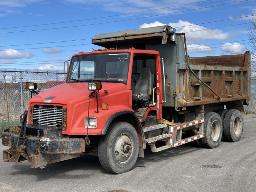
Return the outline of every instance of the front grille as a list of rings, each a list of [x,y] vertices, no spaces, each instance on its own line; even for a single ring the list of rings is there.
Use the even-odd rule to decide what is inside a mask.
[[[46,105],[46,106],[39,105],[35,105],[33,109],[32,107],[32,113],[31,115],[33,127],[53,127],[62,128],[65,126],[66,118],[66,113],[64,108],[60,106],[50,106]]]

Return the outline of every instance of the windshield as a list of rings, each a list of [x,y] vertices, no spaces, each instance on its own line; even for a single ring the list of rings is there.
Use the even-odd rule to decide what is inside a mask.
[[[100,81],[123,82],[127,82],[128,73],[129,59],[129,53],[103,53],[99,54],[92,54],[77,56],[73,57],[71,63],[68,81],[70,82],[85,81],[92,81],[96,80]]]

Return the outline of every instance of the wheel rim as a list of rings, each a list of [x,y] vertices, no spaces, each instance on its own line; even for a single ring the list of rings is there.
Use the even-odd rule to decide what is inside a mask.
[[[115,148],[114,147],[114,152],[116,160],[120,162],[121,163],[125,163],[129,160],[132,155],[134,148],[133,142],[132,141],[129,136],[125,135],[121,135],[116,141]]]
[[[212,130],[211,128],[211,137],[214,142],[217,142],[219,139],[221,133],[221,129],[220,124],[217,120],[213,120],[215,121],[212,121],[211,126]]]
[[[234,121],[234,132],[237,137],[239,137],[242,131],[242,122],[240,118],[238,117],[236,117]]]

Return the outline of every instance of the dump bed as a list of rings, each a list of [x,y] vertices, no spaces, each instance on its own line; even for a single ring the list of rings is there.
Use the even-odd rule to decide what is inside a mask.
[[[188,57],[186,49],[186,41],[185,34],[181,33],[175,33],[175,30],[169,26],[162,26],[160,27],[156,27],[144,29],[113,33],[103,34],[95,36],[92,41],[95,44],[107,48],[121,49],[128,48],[158,50],[162,59],[162,66],[164,64],[166,81],[165,88],[166,100],[163,105],[166,107],[174,107],[176,108],[216,103],[234,101],[238,100],[247,102],[249,98],[250,72],[250,53],[246,52],[243,54],[235,55],[200,57]]]

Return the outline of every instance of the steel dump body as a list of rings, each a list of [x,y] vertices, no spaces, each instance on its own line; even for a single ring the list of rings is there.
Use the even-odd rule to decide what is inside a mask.
[[[215,56],[191,58],[187,55],[185,34],[181,33],[175,33],[175,30],[169,26],[164,26],[153,28],[122,32],[103,34],[95,36],[92,41],[93,44],[108,48],[116,49],[131,48],[151,50],[158,50],[162,59],[162,65],[164,65],[166,81],[165,86],[165,94],[166,99],[163,104],[164,107],[175,107],[175,109],[192,106],[219,103],[223,103],[240,100],[244,103],[249,99],[250,73],[250,53],[248,52],[239,55]]]

